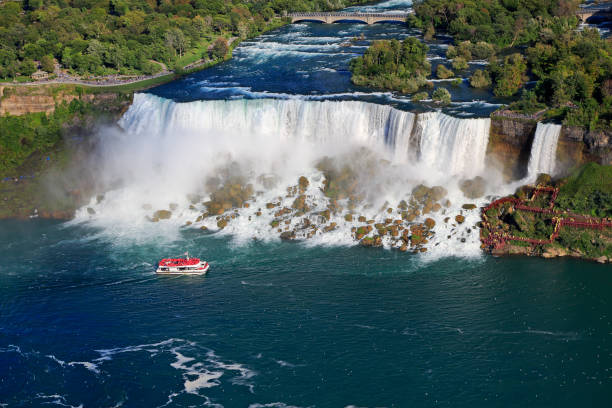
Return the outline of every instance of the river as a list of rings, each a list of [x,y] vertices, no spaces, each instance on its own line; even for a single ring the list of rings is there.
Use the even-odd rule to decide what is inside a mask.
[[[445,111],[414,115],[432,108],[426,104],[417,106],[401,95],[356,88],[350,84],[347,63],[373,39],[416,35],[401,25],[303,24],[287,26],[240,45],[231,61],[141,94],[119,123],[124,131],[108,128],[99,135],[99,157],[95,162],[101,179],[114,187],[82,209],[73,222],[0,220],[0,406],[145,407],[221,406],[230,407],[411,407],[606,406],[612,396],[612,332],[610,310],[612,279],[609,266],[567,259],[496,258],[480,253],[477,229],[478,211],[466,212],[460,205],[466,202],[480,203],[513,189],[485,166],[489,120],[485,115],[502,102],[461,85],[450,89],[456,102]],[[338,214],[336,230],[299,242],[284,242],[271,230],[264,203],[277,198],[289,205],[294,198],[284,198],[285,190],[303,175],[309,180],[309,206],[323,211],[327,202],[319,189],[324,181],[314,163],[326,155],[349,166],[356,150],[373,152],[380,166],[371,168],[359,180],[374,197],[357,209],[378,222],[386,216],[380,202],[398,203],[419,183],[444,186],[452,204],[434,215],[436,230],[424,254],[401,253],[385,240],[385,249],[362,248],[351,239],[351,225]],[[216,232],[216,219],[195,221],[204,209],[187,197],[212,178],[229,175],[244,178],[262,190],[249,208],[238,209],[224,230]],[[153,271],[159,258],[186,252],[208,259],[212,267],[205,277],[157,277]],[[542,170],[554,171],[554,153],[558,128],[553,125],[539,126],[527,178]],[[459,180],[480,174],[487,180],[486,196],[469,201],[457,186]],[[406,10],[411,2],[394,0],[357,9],[383,11]],[[150,222],[151,211],[172,207],[172,219]],[[431,61],[440,61],[446,42],[441,38],[431,45]],[[452,227],[442,219],[463,213],[467,222]],[[275,187],[263,190],[261,176],[275,179]],[[363,32],[365,39],[347,47],[340,45]]]

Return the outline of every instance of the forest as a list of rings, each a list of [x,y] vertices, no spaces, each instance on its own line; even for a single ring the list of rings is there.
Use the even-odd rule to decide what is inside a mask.
[[[222,58],[230,49],[224,41],[230,37],[245,38],[254,36],[280,23],[284,11],[323,11],[365,2],[365,0],[181,0],[24,0],[1,2],[0,7],[0,79],[9,80],[17,79],[25,80],[38,69],[52,73],[56,63],[71,74],[86,76],[152,74],[166,67],[173,69],[201,58]],[[214,50],[208,51],[210,44],[215,44]]]
[[[440,64],[435,71],[438,79],[454,79],[456,73],[467,69],[471,60],[486,61],[485,68],[474,71],[468,82],[473,88],[489,89],[495,96],[515,100],[509,107],[516,111],[530,115],[547,108],[547,117],[562,120],[564,124],[582,126],[592,129],[610,128],[612,117],[612,43],[610,39],[602,39],[598,30],[580,27],[576,12],[579,0],[422,0],[414,4],[415,14],[409,17],[408,24],[422,30],[426,42],[432,40],[436,34],[450,34],[455,44],[449,46],[446,55],[451,61],[451,68]],[[364,57],[355,59],[351,65],[354,83],[413,93],[432,84],[422,79],[430,75],[425,65],[411,75],[397,68],[391,56],[397,47],[388,41],[383,44],[373,44]],[[404,82],[396,80],[404,75]],[[419,92],[417,99],[424,99]],[[406,81],[412,86],[405,86]]]

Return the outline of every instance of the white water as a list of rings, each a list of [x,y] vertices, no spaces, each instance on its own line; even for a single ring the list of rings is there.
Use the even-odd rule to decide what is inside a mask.
[[[485,158],[489,136],[490,118],[472,119],[461,119],[449,116],[439,112],[428,112],[418,116],[417,127],[420,132],[420,161],[450,175],[458,175],[466,177],[472,177],[484,171]]]
[[[528,179],[533,181],[537,178],[538,174],[545,173],[551,175],[555,174],[556,153],[558,141],[561,129],[561,125],[553,124],[545,124],[540,122],[537,126],[532,146],[528,167]]]
[[[431,216],[436,219],[438,239],[430,239],[431,245],[444,254],[475,254],[479,253],[477,232],[464,232],[478,220],[478,211],[466,212],[460,209],[461,204],[475,201],[466,199],[457,187],[457,179],[475,176],[484,170],[484,158],[488,139],[489,119],[459,119],[437,112],[419,115],[415,129],[415,115],[388,106],[354,101],[322,101],[261,99],[257,100],[205,101],[178,103],[148,94],[137,94],[132,105],[119,123],[125,132],[111,132],[100,138],[100,177],[114,187],[100,203],[94,200],[87,206],[96,210],[92,216],[83,207],[77,215],[77,222],[87,222],[99,227],[114,239],[135,236],[145,242],[150,235],[173,239],[179,238],[179,228],[188,221],[193,222],[206,208],[201,204],[210,192],[206,186],[207,179],[220,176],[228,171],[254,184],[259,194],[248,208],[235,210],[236,216],[222,232],[246,243],[251,238],[278,239],[278,233],[268,225],[275,218],[272,211],[256,217],[257,210],[274,201],[290,207],[294,198],[285,197],[287,187],[295,184],[301,174],[309,178],[308,205],[312,211],[324,211],[329,203],[321,191],[323,178],[315,163],[325,156],[331,157],[338,166],[348,165],[360,175],[359,184],[376,200],[357,211],[378,222],[390,216],[379,209],[386,200],[392,206],[407,198],[416,184],[444,185],[454,206]],[[336,230],[313,237],[309,242],[316,244],[354,244],[350,229],[356,224],[345,221],[341,213],[331,220],[339,225]],[[157,209],[167,209],[175,204],[171,220],[152,223],[146,219]],[[277,188],[265,188],[257,176],[273,173],[278,178]],[[466,216],[465,227],[442,222],[446,217],[455,217],[460,211]],[[374,157],[374,167],[365,167],[362,157],[356,151],[364,148]],[[216,219],[212,217],[192,225],[216,229]],[[193,207],[186,196],[191,193],[200,193],[201,198]],[[467,241],[458,245],[445,238],[449,235]],[[377,162],[376,156],[389,162]],[[297,217],[289,227],[300,221]]]

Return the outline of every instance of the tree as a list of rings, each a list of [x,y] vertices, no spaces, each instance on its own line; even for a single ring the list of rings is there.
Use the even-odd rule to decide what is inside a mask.
[[[450,104],[451,100],[451,96],[449,92],[446,88],[436,88],[432,94],[432,99],[437,103],[441,104],[446,105]]]
[[[488,71],[483,71],[479,69],[475,71],[470,79],[470,85],[475,88],[485,88],[490,86],[491,84],[491,80]]]
[[[225,57],[229,50],[229,46],[227,41],[224,37],[220,37],[215,40],[215,41],[211,49],[211,54],[213,58],[221,59]]]
[[[187,41],[184,34],[182,30],[178,28],[172,28],[165,32],[165,43],[168,49],[172,50],[176,56],[177,50],[180,58],[183,53],[187,46]]]
[[[452,63],[452,67],[456,70],[464,70],[468,68],[469,67],[468,63],[465,58],[461,57],[457,57],[453,59]]]
[[[505,58],[502,67],[494,66],[495,81],[494,94],[497,96],[503,96],[508,97],[516,94],[523,84],[526,78],[526,73],[527,67],[525,59],[521,54],[515,53]]]
[[[436,70],[436,74],[439,79],[447,79],[453,77],[455,75],[453,71],[449,69],[445,66],[441,64],[439,65],[438,65]]]
[[[41,66],[42,70],[47,72],[49,73],[53,73],[54,71],[54,61],[53,57],[49,55],[46,55],[42,57],[41,62]]]
[[[25,59],[20,65],[19,67],[19,71],[22,75],[27,76],[29,76],[36,72],[37,68],[36,64],[33,60],[29,59]]]

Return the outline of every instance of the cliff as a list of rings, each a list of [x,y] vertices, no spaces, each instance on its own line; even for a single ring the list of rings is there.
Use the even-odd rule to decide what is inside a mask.
[[[76,99],[88,103],[96,105],[102,109],[107,110],[104,106],[114,109],[114,104],[118,99],[125,100],[122,94],[111,92],[104,92],[96,93],[88,91],[81,87],[70,85],[49,85],[45,86],[0,86],[0,116],[5,115],[10,115],[19,116],[34,113],[38,113],[42,112],[48,114],[53,113],[58,104],[69,103]]]
[[[526,175],[532,145],[538,121],[542,119],[536,115],[532,116],[494,112],[491,116],[491,123],[489,143],[487,153],[487,164],[501,169],[507,180],[520,179]],[[557,147],[557,169],[561,175],[565,175],[569,169],[591,162],[595,162],[604,165],[612,165],[612,130],[602,130],[590,131],[584,128],[563,125]]]
[[[489,142],[487,152],[487,164],[493,167],[501,168],[506,180],[519,179],[525,176],[538,118],[520,115],[504,116],[495,112],[491,116],[491,122]]]

